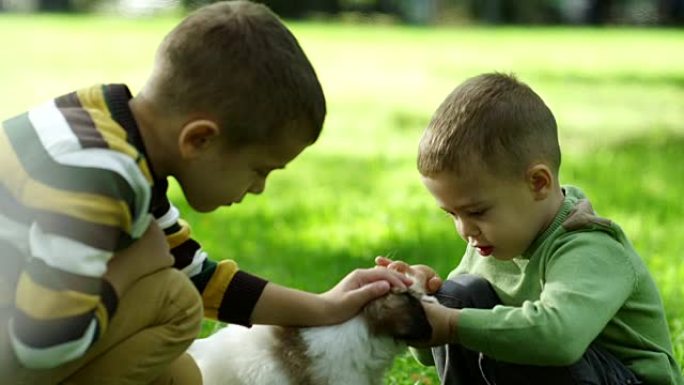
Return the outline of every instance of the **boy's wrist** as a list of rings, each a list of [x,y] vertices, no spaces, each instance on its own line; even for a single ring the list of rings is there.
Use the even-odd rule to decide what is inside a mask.
[[[335,315],[338,310],[338,308],[334,305],[332,300],[323,293],[318,295],[318,299],[317,303],[318,305],[313,312],[315,318],[314,323],[324,325],[331,324],[335,323]]]
[[[451,307],[448,311],[447,322],[449,331],[448,338],[448,343],[453,344],[458,343],[458,321],[460,314],[460,309],[451,309]]]
[[[252,311],[251,320],[252,324],[264,324],[301,327],[308,326],[317,326],[333,323],[334,312],[338,310],[325,294],[315,294],[282,286],[269,282],[264,289]]]
[[[326,325],[336,324],[342,322],[351,317],[346,310],[346,307],[337,299],[335,295],[330,294],[330,292],[326,292],[317,295],[319,301],[317,301],[316,306],[313,312],[317,324]]]
[[[433,344],[441,345],[458,343],[458,334],[457,336],[458,321],[460,310],[458,309],[450,308],[440,305],[435,305],[438,315],[439,322],[438,320],[435,325],[439,330],[433,330],[434,335],[433,338]]]

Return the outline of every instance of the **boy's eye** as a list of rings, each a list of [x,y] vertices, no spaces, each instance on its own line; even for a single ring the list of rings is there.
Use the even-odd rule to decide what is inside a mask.
[[[481,210],[476,210],[468,212],[468,214],[469,216],[477,218],[477,217],[481,217],[485,214],[487,210],[483,209]]]

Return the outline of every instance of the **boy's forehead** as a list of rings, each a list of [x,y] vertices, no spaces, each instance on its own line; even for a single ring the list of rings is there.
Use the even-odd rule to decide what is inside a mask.
[[[446,170],[439,174],[439,178],[449,182],[450,184],[460,186],[466,186],[469,190],[481,188],[482,185],[486,185],[490,183],[495,183],[497,179],[488,169],[488,168],[482,165],[471,165],[468,167],[464,167],[457,170]]]
[[[433,176],[423,177],[423,181],[430,190],[444,195],[466,197],[480,190],[480,186],[479,179],[469,175],[465,175],[451,171],[445,171]]]
[[[445,171],[431,177],[423,177],[423,181],[427,188],[442,201],[443,205],[447,205],[451,208],[459,208],[477,205],[486,201],[490,198],[492,194],[504,186],[507,181],[503,178],[499,178],[483,170],[470,170],[461,172],[449,171]]]

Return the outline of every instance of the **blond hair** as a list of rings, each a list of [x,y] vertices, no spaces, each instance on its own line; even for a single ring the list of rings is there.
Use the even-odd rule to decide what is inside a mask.
[[[548,165],[557,177],[561,157],[557,134],[557,126],[553,114],[540,97],[527,85],[517,80],[515,76],[498,73],[490,73],[470,78],[453,90],[435,112],[419,143],[418,168],[421,174],[429,177],[445,171],[463,172],[472,167],[484,166],[487,171],[502,176],[522,175],[533,162],[542,162]]]
[[[171,113],[189,118],[209,118],[215,120],[226,133],[232,144],[268,143],[284,135],[296,135],[310,143],[314,142],[320,134],[326,111],[324,95],[314,70],[296,39],[276,15],[263,5],[244,1],[225,1],[199,8],[188,16],[165,37],[157,52],[155,72],[149,84],[157,102]]]

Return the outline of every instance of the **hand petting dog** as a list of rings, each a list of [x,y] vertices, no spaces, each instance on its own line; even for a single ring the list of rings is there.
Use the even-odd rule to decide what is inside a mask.
[[[443,345],[457,342],[457,327],[459,311],[455,309],[448,308],[439,304],[433,297],[424,297],[429,299],[424,299],[422,302],[425,312],[432,328],[432,335],[430,339],[425,341],[411,341],[409,345],[419,348],[423,348]],[[375,262],[377,267],[384,268],[398,272],[413,278],[417,283],[423,283],[424,292],[429,295],[436,293],[442,285],[443,281],[435,271],[429,266],[420,264],[410,265],[405,262],[395,260],[382,256],[377,256]]]

